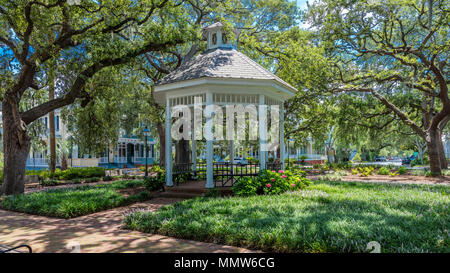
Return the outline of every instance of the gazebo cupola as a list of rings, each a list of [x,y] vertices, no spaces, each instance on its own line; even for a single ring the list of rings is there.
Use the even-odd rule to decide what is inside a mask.
[[[204,27],[203,36],[206,38],[207,42],[207,49],[222,48],[232,48],[232,46],[231,42],[223,30],[223,24],[219,22],[217,22],[205,28]]]
[[[172,175],[173,158],[172,153],[172,108],[180,105],[187,106],[191,111],[191,117],[193,117],[195,102],[201,100],[202,109],[214,107],[224,107],[228,105],[253,106],[257,108],[259,119],[267,115],[267,110],[274,106],[278,106],[280,111],[279,128],[279,144],[281,161],[284,168],[284,119],[283,102],[296,95],[296,89],[242,53],[236,50],[228,39],[221,23],[215,23],[203,29],[203,36],[207,41],[207,50],[185,62],[177,69],[155,84],[152,91],[156,102],[166,107],[165,147],[166,185],[173,186]],[[259,121],[252,127],[258,127],[259,150],[259,169],[266,169],[269,153],[262,148],[267,140],[268,128],[264,121]],[[213,179],[213,159],[214,153],[213,144],[214,140],[206,138],[206,187],[212,189],[215,185]],[[190,132],[192,159],[192,169],[196,169],[196,139],[193,130],[198,125],[194,123]],[[212,124],[215,113],[204,114],[206,122],[205,135],[212,134],[213,129],[207,125]],[[233,164],[233,151],[230,155],[231,164]],[[233,145],[232,139],[229,146]]]

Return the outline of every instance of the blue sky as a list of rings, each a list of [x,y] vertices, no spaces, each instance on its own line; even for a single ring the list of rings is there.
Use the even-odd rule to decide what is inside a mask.
[[[315,1],[313,0],[294,0],[296,1],[299,8],[303,10],[305,10],[307,7],[307,1],[309,1],[309,3],[313,3]],[[309,28],[309,24],[301,23],[300,27],[305,29]]]
[[[298,7],[300,7],[302,9],[306,9],[306,4],[307,0],[296,0]],[[309,1],[312,2],[311,0]]]

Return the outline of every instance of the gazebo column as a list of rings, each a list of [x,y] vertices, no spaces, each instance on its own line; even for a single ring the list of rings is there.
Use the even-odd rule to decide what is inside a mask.
[[[197,162],[196,158],[197,156],[196,149],[196,145],[195,134],[193,134],[192,137],[191,149],[192,165],[192,170],[195,171],[197,170]]]
[[[170,99],[166,97],[166,116],[165,125],[166,125],[165,132],[165,165],[166,173],[165,177],[166,181],[166,185],[169,187],[173,187],[172,174],[172,146],[171,125],[171,116]]]
[[[206,132],[205,130],[206,144],[206,188],[214,188],[213,173],[213,138],[212,129],[213,125],[212,102],[212,93],[206,93],[206,122],[205,126]]]
[[[267,123],[267,108],[263,106],[265,106],[265,96],[263,95],[259,95],[259,107],[258,111],[259,121],[259,152],[260,170],[262,170],[266,169],[266,154],[265,149],[266,151],[267,135],[267,127],[266,129]]]
[[[285,145],[284,126],[284,112],[283,103],[281,103],[280,106],[280,127],[279,125],[280,131],[280,157],[282,169],[285,170]]]
[[[234,162],[235,153],[234,146],[234,140],[230,140],[230,154],[229,152],[231,167],[231,172],[233,175],[234,171],[234,164],[233,166]],[[233,136],[234,138],[234,133]]]
[[[194,107],[192,112],[192,114],[193,112],[191,121],[193,125],[191,129],[191,155],[192,171],[196,171],[197,169],[197,145],[196,136],[195,111],[195,107]]]

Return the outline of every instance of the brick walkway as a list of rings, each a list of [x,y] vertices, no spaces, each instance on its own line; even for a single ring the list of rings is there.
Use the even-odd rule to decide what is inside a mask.
[[[235,247],[178,239],[165,236],[144,233],[121,229],[121,223],[124,214],[131,209],[148,209],[154,211],[162,206],[181,200],[168,198],[156,198],[149,201],[132,205],[127,207],[117,208],[68,220],[44,217],[0,210],[0,244],[14,246],[22,244],[28,244],[33,248],[33,252],[69,252],[73,250],[66,246],[80,244],[81,252],[201,252],[208,253],[231,252],[249,252],[249,250]]]

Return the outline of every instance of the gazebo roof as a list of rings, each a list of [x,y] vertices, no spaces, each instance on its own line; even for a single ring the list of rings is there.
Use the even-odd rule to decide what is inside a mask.
[[[242,53],[232,48],[218,47],[219,48],[210,49],[186,62],[177,69],[156,83],[157,86],[184,81],[193,80],[203,78],[234,79],[267,80],[272,80],[288,89],[292,92],[297,92],[296,89]]]

